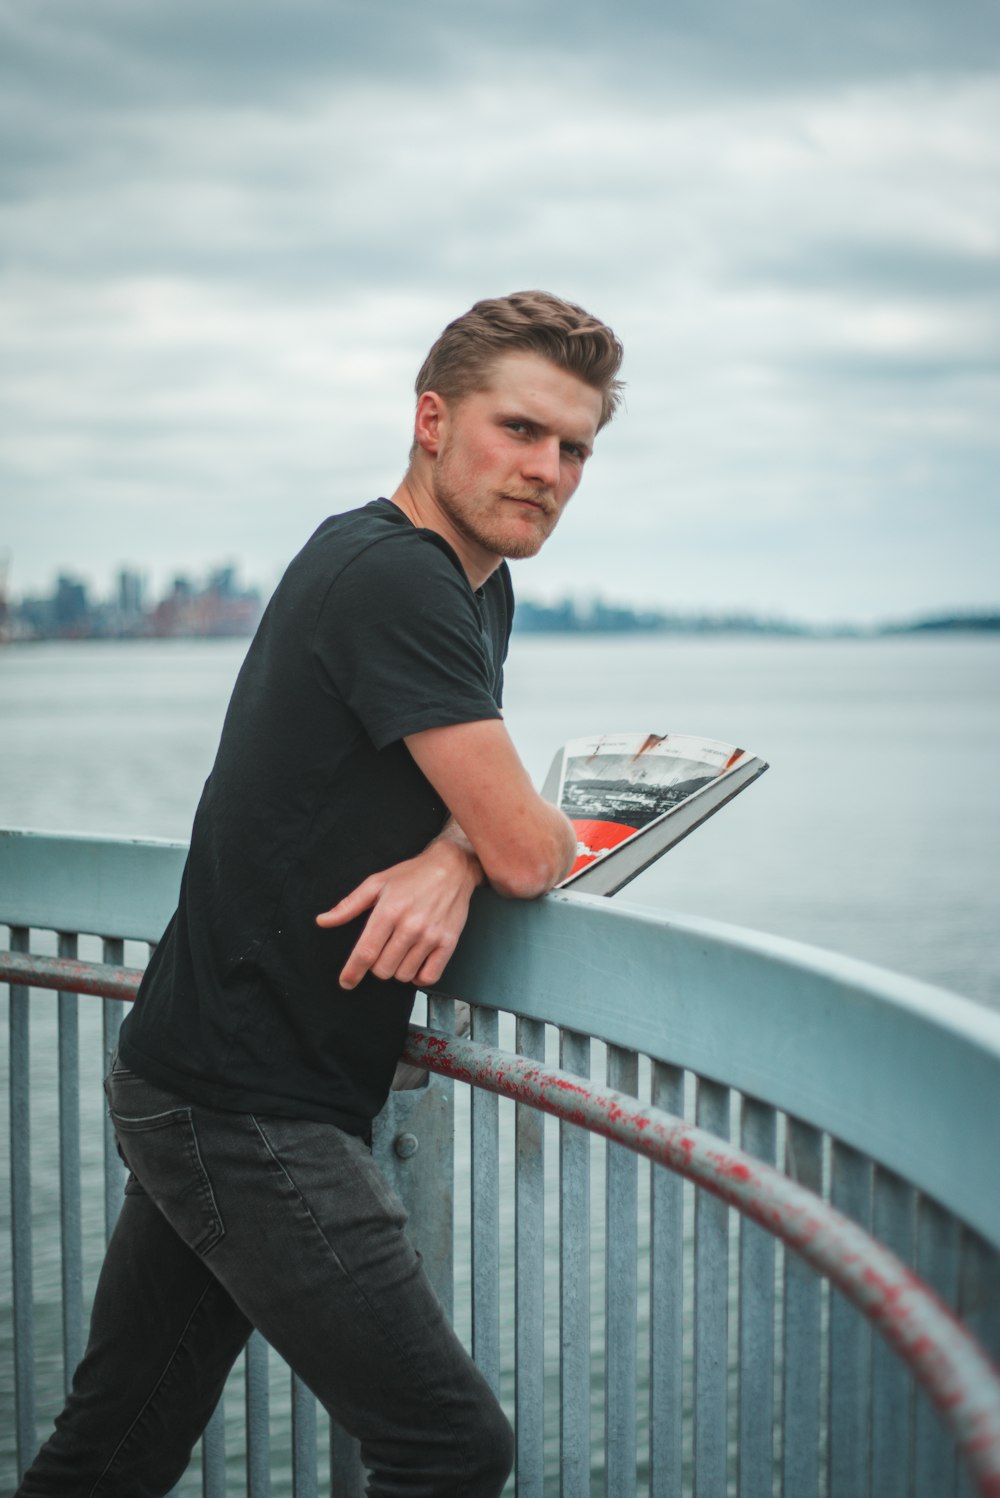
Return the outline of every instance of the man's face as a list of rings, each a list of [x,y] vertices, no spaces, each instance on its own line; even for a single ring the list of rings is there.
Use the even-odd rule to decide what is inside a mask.
[[[472,573],[491,571],[501,557],[518,558],[535,555],[550,534],[578,484],[595,439],[602,408],[601,393],[542,357],[529,352],[515,352],[499,357],[490,368],[487,387],[456,402],[444,402],[437,423],[437,446],[431,474],[432,495],[443,521],[455,533],[456,548]]]

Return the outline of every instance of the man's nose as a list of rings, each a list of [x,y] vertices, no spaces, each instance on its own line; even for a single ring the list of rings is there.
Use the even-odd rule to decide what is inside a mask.
[[[561,448],[558,437],[552,436],[541,438],[533,443],[525,458],[524,477],[533,482],[541,484],[550,489],[555,490],[559,481]]]

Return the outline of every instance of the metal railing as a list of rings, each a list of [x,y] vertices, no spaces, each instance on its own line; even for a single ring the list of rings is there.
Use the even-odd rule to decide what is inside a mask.
[[[836,958],[704,923],[671,921],[577,895],[520,906],[481,897],[425,1025],[412,1029],[407,1060],[438,1072],[428,1086],[392,1095],[375,1147],[413,1214],[411,1227],[447,1305],[516,1422],[518,1494],[679,1493],[875,1498],[1000,1492],[1000,1377],[983,1354],[1000,1354],[1000,1210],[995,1153],[1000,1134],[1000,1018],[940,992]],[[84,1251],[88,1172],[101,1174],[80,1124],[80,1015],[94,1052],[106,1052],[145,955],[124,942],[154,940],[172,907],[183,850],[167,845],[0,835],[0,918],[9,925],[10,1028],[12,1304],[19,1463],[28,1461],[80,1352],[93,1251]],[[357,1455],[295,1383],[289,1400],[264,1345],[255,1339],[240,1377],[245,1420],[232,1393],[203,1441],[202,1468],[182,1490],[223,1494],[227,1472],[248,1494],[362,1491]],[[30,1122],[45,1099],[33,1085],[27,1029],[33,1011],[52,1032],[51,998],[41,985],[57,989],[57,1065],[43,1068],[59,1100],[59,1190],[30,1146]],[[32,1287],[32,1218],[59,1207],[62,1286]],[[35,1406],[35,1354],[59,1304],[63,1367]],[[455,1038],[453,996],[473,1001],[471,1039]],[[111,1149],[102,1216],[113,1222],[120,1176]],[[105,994],[99,1044],[92,1002],[75,993]],[[455,1149],[448,1077],[473,1084],[455,1099]]]

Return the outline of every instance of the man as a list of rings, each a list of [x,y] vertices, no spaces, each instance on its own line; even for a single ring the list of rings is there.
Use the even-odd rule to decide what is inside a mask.
[[[566,874],[576,847],[570,822],[536,794],[501,721],[501,679],[513,605],[505,558],[536,554],[577,487],[597,434],[618,403],[621,347],[609,329],[574,305],[537,291],[479,303],[445,329],[420,370],[410,467],[393,496],[325,521],[291,565],[269,605],[236,684],[215,762],[196,814],[178,909],[153,957],[106,1084],[120,1149],[132,1173],[96,1295],[89,1345],[55,1432],[24,1479],[19,1493],[154,1498],[176,1483],[252,1328],[257,1326],[345,1428],[359,1437],[372,1495],[481,1498],[500,1493],[512,1462],[510,1428],[495,1399],[448,1325],[403,1230],[405,1215],[370,1158],[370,1122],[385,1101],[418,985],[434,985],[460,937],[474,888],[485,881],[506,897],[533,899]]]

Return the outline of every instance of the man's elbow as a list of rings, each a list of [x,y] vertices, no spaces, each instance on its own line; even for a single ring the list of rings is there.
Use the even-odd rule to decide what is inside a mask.
[[[559,874],[554,874],[550,865],[540,861],[533,863],[519,863],[515,865],[507,865],[486,875],[491,887],[505,899],[531,900],[548,892],[558,882]]]
[[[493,867],[484,865],[487,878],[492,888],[504,898],[530,900],[545,894],[565,877],[572,865],[576,851],[575,835],[567,836],[560,828],[558,835],[538,846],[522,849]]]

